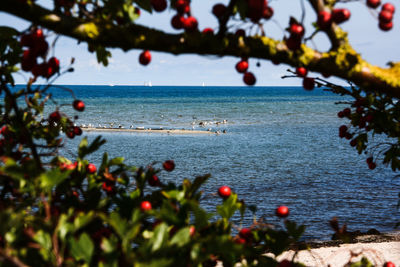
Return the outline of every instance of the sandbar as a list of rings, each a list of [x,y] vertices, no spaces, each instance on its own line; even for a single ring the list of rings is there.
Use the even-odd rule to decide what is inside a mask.
[[[179,135],[180,134],[184,135],[189,134],[202,134],[204,135],[219,134],[220,132],[209,131],[205,130],[199,130],[177,129],[152,129],[148,128],[138,129],[112,128],[82,127],[82,130],[88,132],[120,132],[141,133],[156,133],[171,134],[175,134]]]

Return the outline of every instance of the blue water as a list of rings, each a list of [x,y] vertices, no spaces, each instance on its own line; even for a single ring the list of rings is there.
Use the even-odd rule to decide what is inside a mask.
[[[360,155],[343,140],[338,137],[338,127],[347,121],[337,118],[336,113],[344,107],[334,103],[346,99],[321,89],[309,92],[293,87],[160,87],[98,86],[68,86],[86,105],[86,111],[80,114],[69,107],[72,100],[70,93],[59,88],[51,89],[52,94],[63,111],[72,116],[80,115],[76,123],[96,126],[113,125],[160,128],[226,130],[227,134],[213,135],[181,135],[130,133],[101,133],[108,140],[100,152],[93,155],[91,160],[99,164],[102,152],[108,151],[111,156],[123,156],[129,164],[140,166],[156,161],[161,162],[167,159],[174,159],[177,165],[175,172],[159,174],[161,179],[179,182],[184,178],[192,178],[200,174],[212,173],[212,178],[204,188],[204,203],[209,209],[221,200],[214,194],[220,185],[229,185],[247,204],[256,204],[258,208],[257,215],[272,223],[280,223],[273,214],[277,205],[288,205],[291,211],[290,218],[306,225],[305,239],[329,239],[332,232],[327,221],[336,215],[341,223],[347,223],[349,229],[366,231],[372,227],[384,232],[393,230],[400,218],[397,206],[400,181],[387,167],[379,166],[373,171],[369,170],[365,162],[366,155]],[[78,139],[68,142],[65,153],[69,156],[73,156]],[[248,213],[243,225],[250,225],[253,217]],[[198,125],[200,121],[209,123],[204,129]],[[87,133],[92,139],[100,133]],[[215,122],[228,121],[218,126]]]

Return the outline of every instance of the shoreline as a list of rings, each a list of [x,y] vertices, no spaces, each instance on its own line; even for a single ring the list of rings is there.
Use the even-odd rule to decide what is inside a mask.
[[[226,133],[219,131],[195,130],[181,129],[165,129],[159,128],[155,129],[149,128],[139,128],[139,127],[134,129],[116,128],[109,128],[87,127],[81,127],[82,130],[88,132],[120,132],[141,133],[152,133],[173,134],[197,134],[210,135],[214,134],[217,135],[222,133]]]
[[[293,245],[290,250],[286,251],[277,258],[279,262],[284,259],[291,260],[294,256],[295,261],[300,262],[308,266],[313,266],[317,267],[322,266],[344,266],[349,260],[358,261],[363,257],[365,257],[375,265],[373,266],[382,266],[385,262],[390,261],[396,264],[400,263],[400,232],[396,231],[394,232],[371,235],[361,235],[354,238],[351,243],[345,243],[339,240],[327,241],[320,241],[300,242]]]

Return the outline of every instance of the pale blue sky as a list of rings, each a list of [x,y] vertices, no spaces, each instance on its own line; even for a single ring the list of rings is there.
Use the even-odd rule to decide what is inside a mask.
[[[201,85],[204,81],[205,85],[216,85],[243,86],[242,76],[235,71],[234,66],[239,59],[231,57],[218,58],[211,56],[184,55],[176,56],[165,53],[152,52],[152,62],[146,67],[139,65],[138,60],[139,50],[133,50],[126,52],[116,49],[111,50],[113,57],[108,67],[103,67],[97,64],[95,55],[88,52],[86,44],[79,44],[70,38],[62,37],[58,42],[54,54],[61,59],[61,66],[66,66],[72,57],[76,57],[75,72],[67,74],[57,80],[58,84],[105,84],[142,85],[146,82],[151,81],[153,85]],[[349,31],[349,37],[353,47],[372,63],[383,66],[389,61],[400,61],[400,26],[400,5],[395,3],[397,10],[394,17],[394,28],[388,32],[383,32],[378,29],[377,12],[371,11],[365,5],[363,1],[346,4],[341,4],[336,6],[349,8],[352,13],[350,21],[342,24],[342,28]],[[277,0],[269,2],[275,11],[274,20],[267,22],[264,26],[267,35],[281,40],[285,33],[280,27],[285,28],[291,15],[298,19],[301,17],[300,0]],[[276,66],[267,61],[260,61],[262,67],[256,68],[256,60],[250,59],[250,69],[257,77],[257,86],[282,85],[301,85],[301,79],[291,79],[281,80],[281,76],[286,74],[287,65]],[[211,13],[212,6],[216,3],[227,3],[228,0],[215,1],[211,0],[192,0],[192,12],[198,19],[200,29],[211,27],[216,29],[217,21]],[[173,9],[151,15],[143,11],[137,23],[160,29],[169,32],[179,33],[170,27],[170,20],[174,13]],[[26,22],[0,12],[0,25],[7,25],[22,29],[29,26]],[[326,36],[321,32],[310,45],[320,50],[326,50],[328,46]],[[311,30],[311,24],[317,17],[310,9],[307,2],[306,22],[306,36]],[[15,77],[18,83],[24,83],[29,76],[26,72]],[[37,0],[39,4],[49,5],[50,0]],[[334,83],[339,81],[333,78]]]

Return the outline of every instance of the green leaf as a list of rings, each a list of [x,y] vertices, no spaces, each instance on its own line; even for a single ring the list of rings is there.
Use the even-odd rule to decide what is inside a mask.
[[[45,189],[50,190],[55,186],[59,184],[65,180],[69,175],[70,172],[61,172],[61,170],[59,169],[53,169],[40,175],[39,179],[41,184],[41,187]]]
[[[124,160],[124,158],[122,157],[116,157],[118,158],[114,158],[109,162],[109,166],[118,165],[119,165],[123,164]]]
[[[87,263],[90,263],[94,249],[94,246],[92,241],[87,233],[82,233],[78,240],[76,240],[73,238],[70,239],[70,243],[71,253],[73,257],[79,260],[83,260]]]
[[[217,213],[222,217],[228,219],[232,217],[235,212],[235,211],[239,209],[241,205],[237,201],[237,194],[232,194],[228,199],[224,200],[223,204],[218,206],[217,207]]]
[[[109,222],[119,236],[120,238],[124,238],[125,234],[127,230],[127,221],[122,218],[121,218],[119,214],[115,212],[114,212],[112,213],[111,213]]]
[[[147,12],[152,13],[152,8],[150,0],[135,0],[135,1],[139,7],[143,9],[144,10],[149,11]]]
[[[170,243],[172,245],[176,245],[179,247],[181,247],[187,244],[190,240],[190,227],[186,227],[181,229],[173,236],[173,237]]]
[[[238,0],[236,4],[237,11],[238,11],[242,20],[246,18],[248,11],[248,5],[246,0]]]
[[[80,143],[78,150],[78,154],[79,158],[83,159],[86,155],[90,154],[96,151],[107,141],[100,136],[97,136],[91,143],[88,147],[88,144],[87,137],[83,138],[81,142]]]
[[[158,250],[163,247],[168,239],[168,234],[169,236],[168,229],[168,225],[164,223],[161,223],[156,227],[154,231],[154,235],[151,237],[149,241],[151,245],[151,251],[154,252]]]

